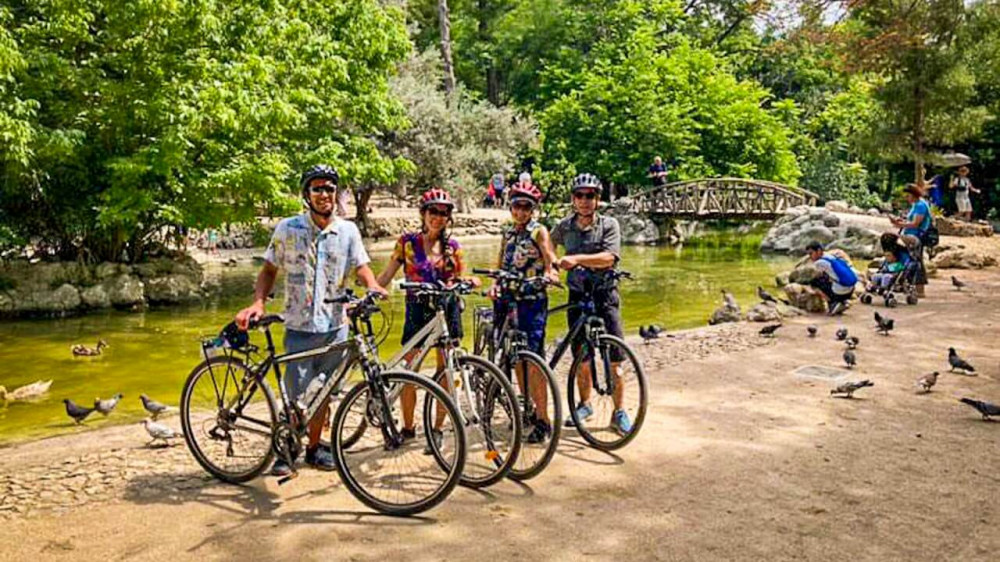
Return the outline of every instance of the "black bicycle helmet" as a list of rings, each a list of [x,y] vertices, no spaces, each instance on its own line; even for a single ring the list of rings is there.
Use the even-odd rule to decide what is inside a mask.
[[[300,187],[303,192],[307,189],[311,181],[315,179],[327,179],[339,186],[339,173],[332,167],[325,164],[317,164],[304,171],[300,179]]]
[[[574,193],[577,191],[584,189],[592,189],[599,193],[602,191],[601,181],[594,175],[589,173],[581,173],[574,178],[571,191]]]

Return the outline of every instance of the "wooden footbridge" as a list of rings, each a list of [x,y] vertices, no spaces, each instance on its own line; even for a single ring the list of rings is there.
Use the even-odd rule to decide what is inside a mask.
[[[614,204],[616,209],[652,217],[695,219],[721,219],[764,220],[778,218],[788,208],[800,205],[817,205],[818,195],[798,188],[767,181],[736,178],[711,178],[670,183],[617,200]]]

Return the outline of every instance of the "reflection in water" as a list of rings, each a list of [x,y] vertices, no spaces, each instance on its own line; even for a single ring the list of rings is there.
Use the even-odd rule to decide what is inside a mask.
[[[105,311],[69,319],[4,321],[0,326],[0,363],[6,367],[0,375],[0,384],[9,389],[41,379],[55,379],[49,395],[41,402],[0,405],[0,443],[140,420],[144,415],[138,396],[141,392],[170,405],[178,404],[184,379],[201,360],[200,338],[217,333],[239,308],[249,303],[257,267],[247,265],[216,272],[221,278],[224,293],[195,306],[155,309],[136,313]],[[672,329],[704,325],[713,308],[720,304],[719,289],[725,286],[744,304],[752,302],[755,285],[773,285],[774,274],[790,265],[789,259],[765,260],[756,252],[760,237],[712,237],[684,248],[630,247],[623,251],[623,267],[633,272],[635,279],[622,284],[626,330],[633,334],[640,324],[658,323]],[[99,415],[90,416],[83,428],[76,427],[63,411],[63,397],[88,406],[96,397],[107,398],[119,391],[125,395],[117,410],[106,419]],[[398,348],[403,322],[403,303],[397,290],[392,301],[384,307],[393,324],[381,352],[386,358]],[[97,358],[73,357],[69,347],[76,343],[92,345],[101,337],[112,346]],[[469,262],[474,265],[491,266],[495,255],[492,244],[468,248]],[[548,335],[550,341],[566,332],[565,316],[560,315],[550,320]],[[475,296],[466,308],[466,332],[471,339],[471,306],[486,300]],[[549,300],[553,306],[565,300],[565,293],[554,289]],[[385,252],[372,254],[376,265],[389,257]]]

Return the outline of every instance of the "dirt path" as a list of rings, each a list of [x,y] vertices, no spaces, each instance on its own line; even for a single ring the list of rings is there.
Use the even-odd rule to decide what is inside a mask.
[[[639,344],[651,382],[650,412],[640,437],[617,455],[593,451],[570,431],[548,471],[523,486],[507,481],[485,491],[459,490],[424,518],[392,519],[370,513],[343,489],[336,476],[308,471],[284,488],[265,478],[244,487],[222,486],[204,478],[182,447],[149,450],[140,426],[122,427],[4,448],[0,466],[0,560],[190,560],[408,560],[496,559],[565,560],[593,559],[736,560],[993,560],[1000,546],[995,500],[1000,486],[1000,423],[986,423],[956,398],[969,395],[1000,403],[1000,274],[994,269],[960,274],[973,288],[960,294],[941,281],[931,284],[927,301],[887,312],[898,324],[890,338],[873,332],[870,307],[857,305],[840,321],[817,316],[791,319],[772,341],[758,337],[754,325],[730,325],[683,333],[644,346]],[[791,371],[803,365],[840,366],[841,346],[832,335],[840,323],[861,337],[855,378],[872,378],[876,385],[851,400],[830,398],[831,382],[792,376]],[[981,371],[978,377],[945,374],[947,347],[954,346]],[[913,393],[914,379],[931,370],[943,371],[937,387],[928,396]],[[819,324],[819,338],[808,339],[804,326]]]

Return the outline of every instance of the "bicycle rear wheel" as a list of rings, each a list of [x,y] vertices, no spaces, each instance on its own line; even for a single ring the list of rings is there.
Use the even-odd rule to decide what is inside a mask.
[[[382,409],[381,401],[372,397],[371,387],[367,381],[359,383],[348,392],[338,408],[333,425],[333,449],[337,459],[337,469],[347,489],[364,504],[382,513],[393,515],[411,515],[430,509],[445,499],[459,482],[465,462],[465,438],[458,411],[450,397],[433,381],[408,371],[391,371],[380,374],[380,383],[386,390],[388,415]],[[401,384],[415,387],[418,395],[431,403],[436,412],[439,406],[443,416],[437,453],[446,463],[439,462],[426,451],[434,439],[430,433],[433,423],[427,416],[414,427],[416,437],[397,443],[388,442],[382,429],[385,424],[394,424],[396,430],[402,429],[397,420],[402,419],[402,403],[399,392],[391,392]],[[345,446],[348,439],[354,439],[350,447]]]
[[[207,471],[218,479],[232,483],[241,483],[253,479],[266,469],[273,459],[272,430],[276,421],[276,403],[269,386],[257,382],[255,376],[240,359],[233,357],[214,357],[198,365],[189,376],[183,388],[180,406],[180,417],[185,440],[196,461]]]
[[[522,445],[522,421],[517,409],[516,391],[499,368],[485,359],[474,355],[463,355],[456,358],[456,365],[463,375],[456,377],[460,385],[467,382],[474,403],[470,405],[465,389],[459,386],[453,394],[465,425],[467,458],[460,483],[466,487],[481,488],[494,484],[506,476],[517,461]],[[443,372],[434,377],[436,381],[450,393],[452,389]],[[434,416],[432,405],[424,402],[424,416]],[[445,459],[438,459],[444,465],[448,464]]]
[[[515,380],[514,388],[517,393],[518,405],[522,419],[524,442],[516,462],[509,474],[510,478],[520,481],[535,477],[545,469],[556,452],[562,428],[563,418],[561,394],[554,375],[544,359],[535,353],[522,349],[513,360],[510,374]],[[549,431],[546,437],[543,428],[547,423]]]
[[[594,447],[603,450],[614,450],[625,446],[637,435],[642,426],[646,413],[648,398],[647,382],[641,364],[629,346],[622,339],[605,333],[598,339],[597,354],[586,344],[573,361],[567,385],[567,392],[571,417],[576,428],[582,437]],[[593,413],[582,418],[577,408],[579,395],[578,379],[585,374],[585,365],[587,370],[594,369],[601,389],[591,388],[589,402]],[[614,417],[617,410],[623,411],[631,424],[630,431],[624,432],[616,427]],[[616,406],[614,392],[608,392],[609,380],[616,380],[615,384],[620,386],[620,408]],[[617,365],[618,379],[613,378],[610,371],[615,363],[612,358],[621,358]]]

